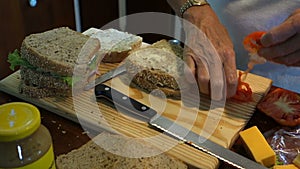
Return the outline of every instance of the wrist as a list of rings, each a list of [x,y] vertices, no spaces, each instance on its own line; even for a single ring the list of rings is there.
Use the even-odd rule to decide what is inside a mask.
[[[183,17],[184,13],[189,9],[193,7],[196,7],[209,5],[209,3],[205,0],[186,0],[186,2],[182,4],[179,10],[180,16]]]
[[[210,6],[211,5],[203,5],[201,6],[195,6],[191,7],[184,12],[182,18],[187,20],[192,23],[194,23],[202,20],[206,18],[206,19],[214,15],[214,13]]]

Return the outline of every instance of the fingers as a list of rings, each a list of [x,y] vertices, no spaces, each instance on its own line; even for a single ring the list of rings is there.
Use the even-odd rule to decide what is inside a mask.
[[[197,80],[200,90],[200,92],[207,94],[210,94],[210,85],[209,81],[210,83],[210,78],[207,66],[206,65],[203,61],[199,61],[198,63],[197,61],[197,65],[196,76]]]
[[[187,69],[189,72],[185,72],[187,76],[192,74],[190,72],[194,72],[192,77],[186,76],[186,79],[189,79],[189,82],[195,82],[195,78],[201,93],[210,94],[211,98],[215,100],[219,100],[231,97],[236,93],[237,81],[237,77],[234,52],[230,50],[222,53],[222,57],[226,58],[223,64],[219,60],[220,64],[216,64],[217,60],[213,60],[215,64],[209,64],[209,61],[202,57],[194,54],[195,53],[191,53],[185,56],[186,57],[185,61],[189,66]],[[222,68],[224,64],[224,69]]]
[[[217,49],[208,42],[207,43],[208,39],[202,39],[201,42],[207,42],[200,44],[192,38],[187,42],[191,43],[189,45],[193,47],[193,51],[189,47],[185,46],[185,50],[184,54],[185,58],[185,61],[188,66],[185,70],[186,75],[188,71],[192,72],[193,76],[186,76],[187,82],[192,82],[196,80],[201,93],[210,94],[211,98],[215,100],[219,100],[231,97],[236,93],[237,81],[237,75],[236,68],[235,55],[232,44],[228,42],[226,47],[220,45],[216,45],[220,48]],[[202,44],[206,44],[206,47],[201,46]],[[189,37],[195,37],[194,35]]]
[[[261,38],[261,42],[264,47],[269,47],[285,41],[293,36],[298,32],[300,32],[300,12],[296,12],[292,15],[285,21],[281,24],[279,26],[275,27],[268,32]]]
[[[275,59],[273,59],[273,63],[274,62],[287,65],[288,66],[299,66],[300,64],[300,50],[299,50],[295,52],[290,54],[283,57],[279,57]]]
[[[225,97],[229,98],[235,95],[237,87],[238,80],[237,75],[236,67],[235,54],[233,51],[234,50],[229,50],[225,51],[223,55],[224,55],[225,60],[224,61],[224,69],[226,78],[227,88],[227,96]]]
[[[268,60],[272,60],[271,61],[279,57],[284,57],[291,54],[296,52],[296,51],[300,49],[299,45],[300,39],[300,35],[298,34],[290,38],[283,43],[281,43],[277,45],[265,48],[261,48],[258,52],[259,55],[264,57]]]
[[[190,83],[197,82],[198,85],[200,89],[200,92],[207,94],[209,94],[209,79],[210,79],[206,64],[202,64],[204,63],[201,61],[197,61],[200,59],[193,59],[196,57],[194,53],[187,47],[185,47],[185,50],[184,55],[186,64],[185,69],[184,71],[186,80]]]
[[[283,64],[290,66],[295,66],[299,64],[300,48],[299,44],[300,40],[300,9],[297,10],[292,13],[283,23],[278,26],[273,28],[268,32],[261,38],[261,42],[263,46],[258,52],[259,55],[262,56],[268,60],[278,63]]]

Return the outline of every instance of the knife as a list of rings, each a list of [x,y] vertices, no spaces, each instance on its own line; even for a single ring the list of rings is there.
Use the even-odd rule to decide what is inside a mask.
[[[93,88],[97,85],[105,82],[113,78],[126,72],[126,66],[123,64],[113,69],[98,77],[93,81],[87,84],[84,88],[84,90],[89,90]]]
[[[240,169],[267,169],[267,168],[243,156],[236,153],[217,144],[194,132],[189,130],[167,118],[159,115],[155,110],[139,102],[108,86],[104,84],[98,84],[95,88],[95,95],[98,101],[103,98],[113,103],[118,105],[121,109],[123,113],[128,114],[128,113],[141,120],[148,122],[149,125],[158,128],[188,144],[189,144],[227,163]]]

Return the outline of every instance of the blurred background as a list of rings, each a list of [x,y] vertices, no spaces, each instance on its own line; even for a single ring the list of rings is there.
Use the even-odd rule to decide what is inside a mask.
[[[120,17],[126,15],[143,12],[162,12],[172,14],[174,14],[171,8],[168,4],[166,0],[143,0],[142,2],[139,0],[111,0],[107,1],[101,0],[0,0],[0,20],[2,23],[0,29],[0,80],[12,73],[7,62],[7,57],[10,52],[20,48],[23,39],[28,35],[34,33],[41,32],[58,27],[65,26],[77,31],[82,32],[92,27],[99,28]],[[164,37],[160,35],[145,34],[141,35],[145,41],[143,42],[152,43],[163,38],[167,39],[170,37]],[[173,24],[176,21],[170,21],[170,31],[175,31]]]

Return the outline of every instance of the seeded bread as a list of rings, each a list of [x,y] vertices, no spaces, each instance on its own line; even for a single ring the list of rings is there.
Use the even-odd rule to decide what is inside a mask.
[[[179,97],[180,95],[179,86],[178,82],[183,72],[183,65],[182,56],[183,50],[181,46],[169,44],[166,40],[161,40],[147,47],[132,51],[125,61],[126,66],[128,74],[134,84],[147,91],[147,92],[151,92],[156,89],[163,91],[166,96],[171,97]]]
[[[41,88],[31,85],[27,84],[26,85],[24,81],[21,81],[19,87],[19,92],[31,98],[38,98],[51,97],[55,96],[60,97],[58,96],[64,97],[68,97],[72,96],[72,89],[65,89],[47,88]]]
[[[134,153],[142,151],[155,151],[156,149],[150,146],[143,142],[132,141],[122,136],[116,136],[106,133],[102,133],[91,141],[81,147],[66,154],[58,156],[56,160],[56,164],[58,169],[186,169],[187,165],[183,163],[183,162],[165,154],[159,154],[154,156],[146,157],[132,158],[123,154],[122,156],[117,154],[116,152],[126,151],[126,153]]]
[[[45,72],[50,72],[64,76],[72,76],[74,69],[75,65],[82,64],[85,63],[78,63],[78,58],[80,53],[86,42],[91,38],[88,36],[80,33],[70,29],[66,27],[62,27],[54,29],[44,32],[30,35],[25,38],[22,43],[21,48],[21,57],[25,58],[30,64],[37,67],[41,69]],[[100,47],[99,41],[95,39],[92,44],[94,44],[89,48],[94,48],[98,50]],[[86,60],[90,60],[93,55],[86,54]]]
[[[102,30],[98,30],[89,36],[92,36],[90,37],[98,38],[101,44],[101,50],[100,50],[103,56],[102,62],[113,63],[117,63],[122,61],[128,56],[130,51],[140,48],[142,44],[142,37],[125,32],[116,30],[117,29],[110,29]]]
[[[100,46],[99,40],[82,34],[66,27],[61,27],[44,32],[30,35],[23,40],[20,53],[22,58],[26,60],[32,66],[28,67],[24,65],[20,66],[21,82],[19,88],[20,92],[30,97],[41,98],[55,96],[71,96],[72,94],[72,87],[78,89],[73,91],[82,91],[83,86],[87,83],[92,74],[97,70],[98,64],[101,59],[98,53]],[[67,83],[67,81],[73,79],[73,83],[71,82]]]
[[[22,67],[21,65],[20,70],[21,79],[26,85],[31,86],[32,86],[40,88],[53,88],[65,90],[70,90],[70,85],[69,85],[63,80],[64,79],[56,78],[52,75],[48,73],[40,71],[29,69],[31,68]]]

